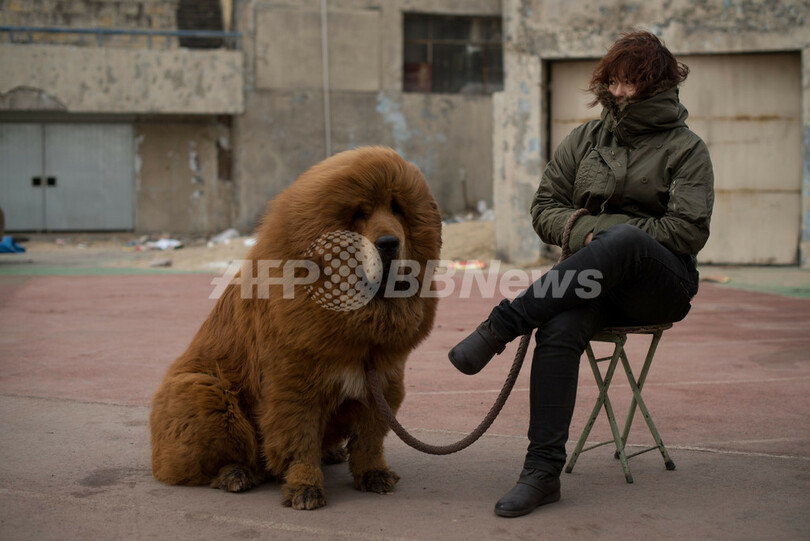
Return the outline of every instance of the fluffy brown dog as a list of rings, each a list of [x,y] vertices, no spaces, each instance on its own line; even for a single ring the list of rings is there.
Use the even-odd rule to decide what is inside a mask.
[[[258,241],[247,256],[255,264],[254,277],[260,276],[263,261],[271,279],[255,286],[229,285],[185,352],[175,361],[153,399],[150,419],[153,475],[168,484],[207,485],[238,493],[261,483],[266,474],[284,479],[282,504],[298,509],[314,509],[326,504],[321,463],[348,458],[356,490],[389,493],[400,477],[386,465],[382,442],[389,429],[366,390],[364,360],[372,359],[389,405],[396,412],[404,397],[404,367],[407,355],[428,334],[433,324],[438,299],[418,294],[394,297],[385,294],[387,273],[393,260],[412,260],[419,263],[418,282],[424,281],[426,262],[440,258],[441,224],[437,205],[421,172],[390,149],[368,147],[340,153],[311,168],[271,202],[258,230]],[[338,245],[338,240],[323,242],[324,237],[339,231],[363,234],[374,254],[351,251],[353,258],[378,262],[354,277],[361,282],[383,281],[378,291],[354,304],[344,302],[330,309],[320,284],[329,274],[339,275],[330,249]],[[311,281],[312,267],[285,267],[281,262],[307,260],[316,263],[321,282]],[[285,272],[294,269],[294,280]]]

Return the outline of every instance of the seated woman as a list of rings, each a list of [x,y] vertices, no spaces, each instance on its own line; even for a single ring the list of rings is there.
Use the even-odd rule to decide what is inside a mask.
[[[576,127],[560,144],[546,168],[530,209],[534,227],[544,242],[561,246],[567,221],[579,208],[588,211],[574,222],[567,244],[572,254],[513,300],[500,302],[478,328],[449,352],[450,361],[465,374],[476,374],[513,339],[537,329],[530,384],[529,446],[518,482],[495,506],[495,513],[506,518],[527,514],[538,506],[560,500],[560,475],[566,459],[565,446],[575,402],[580,357],[593,334],[608,325],[643,325],[679,321],[685,317],[699,285],[695,254],[706,244],[714,198],[712,165],[706,144],[686,126],[687,111],[678,98],[678,86],[690,73],[652,33],[635,32],[623,35],[599,62],[592,75],[590,89],[603,108],[601,118]]]

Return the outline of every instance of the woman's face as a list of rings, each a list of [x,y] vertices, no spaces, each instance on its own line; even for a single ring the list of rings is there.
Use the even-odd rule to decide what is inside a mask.
[[[634,96],[636,92],[636,87],[625,78],[617,77],[609,79],[609,90],[614,97],[620,102],[626,101]]]

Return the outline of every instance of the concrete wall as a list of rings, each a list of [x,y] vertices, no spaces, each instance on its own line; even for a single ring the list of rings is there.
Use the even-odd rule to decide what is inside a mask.
[[[73,113],[108,113],[235,114],[243,111],[242,53],[238,51],[219,50],[203,51],[183,49],[166,50],[98,48],[72,46],[0,44],[0,110],[38,110],[47,109]],[[39,100],[30,100],[32,95],[39,95]]]
[[[776,51],[801,51],[802,65],[802,225],[799,245],[801,266],[810,267],[810,6],[804,1],[785,1],[711,0],[700,2],[685,0],[621,1],[617,0],[595,3],[582,0],[504,0],[506,82],[503,96],[499,97],[500,113],[496,112],[495,139],[493,143],[496,165],[518,160],[511,169],[501,168],[494,171],[496,184],[506,191],[496,199],[496,238],[498,253],[510,261],[527,262],[535,260],[540,247],[539,240],[530,245],[515,240],[533,234],[528,213],[527,187],[538,183],[540,169],[548,157],[544,155],[546,131],[541,119],[548,106],[543,92],[536,101],[530,94],[544,83],[541,74],[543,62],[551,60],[601,57],[620,32],[638,28],[647,29],[659,35],[676,55],[697,54],[723,54]]]
[[[201,120],[149,120],[137,122],[135,126],[136,158],[135,182],[136,186],[136,230],[142,232],[198,233],[205,234],[216,233],[231,226],[233,185],[230,179],[220,178],[218,159],[221,149],[229,145],[230,128],[209,117]]]
[[[491,97],[442,94],[414,94],[402,92],[402,12],[477,15],[500,15],[502,2],[494,0],[328,0],[328,117],[331,154],[361,145],[384,145],[393,147],[422,169],[444,213],[460,212],[482,200],[492,204]],[[327,121],[324,89],[320,0],[254,0],[236,2],[236,25],[244,34],[246,102],[245,113],[236,118],[234,126],[237,203],[236,226],[251,229],[268,201],[297,178],[302,172],[327,156]]]
[[[20,26],[56,26],[60,27],[166,29],[176,29],[176,12],[178,0],[60,0],[56,2],[29,0],[0,0],[0,24]],[[36,34],[37,43],[79,44],[83,38],[74,34]],[[142,46],[141,40],[125,37],[108,38],[104,45],[109,45],[110,41],[121,46]],[[17,41],[25,41],[29,38],[24,35],[17,35]]]

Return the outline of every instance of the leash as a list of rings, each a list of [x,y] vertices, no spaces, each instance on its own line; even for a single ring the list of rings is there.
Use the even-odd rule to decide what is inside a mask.
[[[528,347],[531,335],[527,333],[521,340],[513,363],[504,385],[491,409],[475,430],[461,440],[448,445],[434,445],[423,442],[414,437],[399,423],[382,393],[374,366],[370,358],[366,360],[366,373],[370,391],[380,411],[393,431],[409,446],[424,453],[436,455],[446,455],[461,451],[479,439],[492,424],[504,405],[513,387],[522,366]]]
[[[411,435],[397,420],[382,392],[374,365],[370,357],[366,359],[365,364],[366,375],[369,389],[378,408],[390,427],[404,443],[421,452],[434,455],[447,455],[463,450],[479,439],[489,428],[502,409],[512,390],[524,361],[532,334],[526,334],[521,339],[513,363],[502,388],[492,407],[478,426],[469,434],[457,442],[446,445],[436,445],[425,443]],[[567,222],[564,230],[560,262],[571,255],[568,245],[571,230],[575,221],[581,216],[589,212],[585,209],[579,209],[573,213]]]

